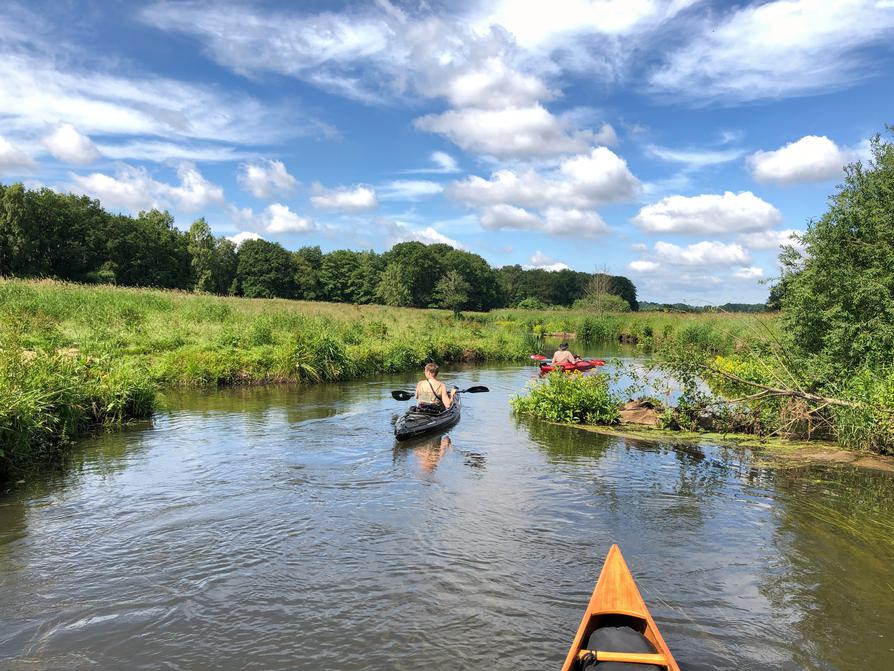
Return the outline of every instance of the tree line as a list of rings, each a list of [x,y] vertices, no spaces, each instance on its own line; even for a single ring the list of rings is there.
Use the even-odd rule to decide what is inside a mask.
[[[386,252],[339,250],[323,253],[318,246],[306,246],[291,252],[278,243],[250,239],[238,246],[224,237],[215,237],[205,219],[197,219],[186,233],[177,228],[170,212],[155,210],[141,212],[136,217],[107,212],[98,201],[82,195],[62,194],[47,188],[28,189],[19,183],[0,187],[0,275],[55,278],[70,281],[193,290],[215,294],[420,307],[443,307],[455,310],[481,310],[525,304],[569,306],[591,294],[595,285],[637,311],[636,287],[628,278],[566,270],[552,272],[513,265],[494,269],[481,256],[442,244],[398,243]]]

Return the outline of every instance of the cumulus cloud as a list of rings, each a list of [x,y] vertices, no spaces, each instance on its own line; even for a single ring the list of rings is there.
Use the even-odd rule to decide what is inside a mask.
[[[376,188],[376,193],[381,200],[386,201],[416,201],[439,194],[443,191],[443,185],[436,182],[424,180],[394,180]]]
[[[42,143],[54,157],[65,162],[77,164],[88,164],[100,158],[100,153],[90,138],[78,131],[72,124],[62,123],[57,126],[53,132],[43,138]]]
[[[654,261],[642,260],[636,260],[629,262],[627,267],[631,270],[638,272],[651,272],[660,268],[660,264]]]
[[[536,77],[524,74],[507,66],[501,58],[492,57],[486,59],[476,67],[461,73],[447,82],[445,94],[451,104],[457,107],[469,107],[495,109],[511,107],[525,107],[554,97],[554,92],[550,91],[541,80]]]
[[[475,175],[453,184],[446,190],[449,196],[470,205],[479,206],[506,204],[537,208],[550,206],[570,208],[590,208],[607,202],[621,202],[634,199],[641,185],[629,170],[625,161],[605,147],[598,147],[589,152],[566,159],[560,163],[558,171],[542,174],[532,170],[518,172],[507,169],[494,172],[489,181]]]
[[[243,231],[231,236],[227,236],[227,239],[239,246],[244,242],[248,240],[263,240],[264,238],[258,234],[254,232],[248,231]]]
[[[752,266],[748,267],[743,267],[737,270],[732,275],[738,279],[750,281],[762,279],[764,275],[764,270],[759,267]]]
[[[543,221],[535,215],[521,208],[505,204],[497,204],[484,209],[480,218],[482,227],[490,230],[513,229],[539,229],[543,227]]]
[[[550,272],[556,272],[570,268],[567,264],[560,262],[536,249],[533,255],[529,259],[530,263],[524,266],[525,269],[538,269]]]
[[[755,179],[761,182],[771,182],[779,184],[787,184],[840,179],[843,175],[843,167],[857,158],[857,151],[841,148],[825,136],[809,135],[773,151],[759,151],[749,156],[747,162]]]
[[[574,130],[565,127],[561,121],[540,104],[524,107],[510,107],[499,109],[466,108],[449,110],[443,113],[427,115],[416,119],[414,123],[419,129],[443,135],[465,150],[499,158],[529,158],[555,156],[584,151],[588,145],[598,143],[597,133],[587,130]]]
[[[9,171],[21,169],[28,169],[36,167],[36,163],[29,156],[9,142],[4,137],[0,136],[0,171]]]
[[[132,211],[155,208],[171,208],[185,212],[193,212],[211,205],[223,205],[225,201],[222,187],[206,180],[192,163],[181,163],[176,170],[181,183],[177,185],[160,182],[153,178],[145,168],[121,164],[117,167],[115,177],[98,172],[85,175],[70,174],[70,178],[75,188],[99,199],[105,206],[126,209]]]
[[[755,232],[742,234],[737,237],[737,240],[750,249],[761,250],[777,250],[784,245],[792,245],[796,247],[800,247],[800,243],[792,237],[803,234],[803,230],[787,229],[785,230],[776,230]]]
[[[337,187],[333,189],[325,189],[318,183],[313,186],[312,204],[319,209],[340,212],[358,212],[370,210],[376,208],[378,204],[376,193],[372,188],[360,185],[353,187]]]
[[[609,228],[599,214],[593,211],[584,211],[577,209],[565,209],[553,207],[545,209],[545,225],[543,229],[546,233],[590,236],[604,234],[609,232]]]
[[[264,212],[264,230],[270,233],[301,233],[313,230],[314,226],[312,220],[300,216],[290,210],[288,206],[278,203],[273,203],[266,208]]]
[[[272,234],[299,233],[304,233],[316,230],[316,226],[312,219],[300,216],[294,212],[286,205],[279,203],[272,203],[257,214],[250,208],[244,208],[240,209],[230,206],[230,214],[238,228],[252,229],[239,234],[245,239],[257,239],[261,236],[256,231],[261,231]]]
[[[894,21],[894,12],[875,0],[854,0],[847,2],[829,2],[825,0],[777,0],[745,6],[736,6],[720,21],[713,12],[707,14],[688,43],[680,45],[648,79],[652,90],[695,100],[720,100],[725,103],[802,95],[845,87],[877,71],[883,61],[872,56],[870,45],[889,43]]]
[[[750,262],[750,257],[746,249],[737,243],[726,244],[716,241],[703,241],[682,247],[674,244],[659,241],[654,244],[654,257],[659,263],[684,266],[725,266],[743,264]]]
[[[608,233],[608,227],[599,215],[595,212],[553,207],[546,209],[542,217],[521,208],[506,204],[498,204],[484,208],[481,213],[480,220],[482,227],[489,230],[532,230],[557,235],[592,236]]]
[[[237,178],[241,188],[259,199],[269,199],[279,194],[286,194],[291,192],[297,184],[297,180],[288,172],[282,162],[274,160],[265,160],[263,161],[246,163],[241,165]]]
[[[671,196],[642,208],[632,221],[640,228],[649,233],[696,233],[719,234],[765,230],[771,228],[781,220],[782,215],[776,208],[747,190],[736,194],[727,191],[722,195],[708,194],[691,197]]]
[[[396,226],[395,235],[392,241],[396,243],[400,242],[417,241],[427,244],[446,244],[457,249],[466,249],[465,245],[456,240],[444,235],[431,226],[426,227],[422,229],[415,229],[403,224],[398,223]]]

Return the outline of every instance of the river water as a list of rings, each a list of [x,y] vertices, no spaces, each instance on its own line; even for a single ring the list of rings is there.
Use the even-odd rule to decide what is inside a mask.
[[[389,399],[389,389],[411,388],[415,375],[334,385],[169,394],[165,409],[152,423],[82,442],[65,471],[0,498],[0,668],[7,670],[77,669],[540,670],[559,669],[609,547],[617,541],[664,636],[684,670],[881,670],[894,668],[894,476],[880,472],[828,466],[770,467],[746,450],[625,439],[515,419],[507,403],[534,375],[530,366],[446,371],[444,380],[460,385],[487,384],[492,393],[466,396],[461,421],[446,437],[397,446],[391,436],[391,421],[405,405]]]

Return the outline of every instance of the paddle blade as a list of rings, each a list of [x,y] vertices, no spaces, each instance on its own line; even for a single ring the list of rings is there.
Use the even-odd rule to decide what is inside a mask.
[[[398,390],[391,391],[391,395],[395,400],[404,401],[414,398],[415,394],[410,392]]]
[[[531,359],[538,361],[542,361],[547,360],[547,357],[543,355],[537,354],[533,355],[531,355]]]
[[[464,390],[460,393],[478,393],[489,392],[489,389],[485,386],[474,386]]]

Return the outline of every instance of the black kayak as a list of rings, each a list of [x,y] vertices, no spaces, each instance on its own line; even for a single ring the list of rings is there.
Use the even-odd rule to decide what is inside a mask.
[[[457,393],[453,399],[450,408],[440,413],[434,414],[427,412],[418,412],[415,405],[395,422],[395,436],[398,441],[410,439],[427,433],[445,429],[453,425],[460,419],[461,407],[461,396]]]

